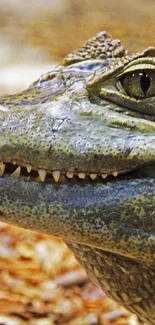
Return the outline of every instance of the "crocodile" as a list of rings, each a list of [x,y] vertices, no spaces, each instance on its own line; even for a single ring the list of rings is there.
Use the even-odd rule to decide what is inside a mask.
[[[150,47],[137,54],[129,53],[117,39],[113,39],[107,32],[101,32],[86,42],[82,47],[67,55],[53,71],[43,75],[28,88],[21,93],[10,95],[3,95],[0,99],[0,220],[12,224],[40,232],[62,237],[96,284],[105,290],[108,295],[149,324],[155,324],[155,47]]]

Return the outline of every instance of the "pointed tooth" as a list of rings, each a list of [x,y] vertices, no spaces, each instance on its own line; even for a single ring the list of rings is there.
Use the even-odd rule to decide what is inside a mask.
[[[94,173],[90,173],[90,175],[89,175],[92,180],[95,180],[97,176],[98,175]]]
[[[2,163],[4,162],[0,162],[0,177],[4,175],[2,174],[4,174],[6,165],[4,164]]]
[[[103,174],[101,175],[103,179],[107,178],[108,175],[107,174]]]
[[[86,175],[84,172],[80,172],[79,171],[78,176],[80,179],[84,179]]]
[[[13,160],[13,165],[16,165],[17,161],[16,163],[16,160]]]
[[[47,174],[47,171],[42,169],[38,170],[38,173],[41,181],[44,182]]]
[[[46,177],[47,172],[46,171],[46,170],[41,169],[37,171],[39,172],[38,173],[41,181],[44,182]]]
[[[56,182],[58,182],[60,177],[60,171],[56,170],[58,171],[53,171],[52,174],[55,181]]]
[[[27,172],[30,173],[32,169],[32,165],[28,164],[27,163],[26,169],[27,167]]]
[[[15,178],[19,178],[21,173],[21,167],[19,167],[21,166],[17,167],[15,171],[11,174],[11,177]]]
[[[114,177],[117,177],[118,176],[118,172],[116,171],[112,173]]]
[[[67,172],[66,175],[69,179],[73,178],[74,174],[73,172]]]

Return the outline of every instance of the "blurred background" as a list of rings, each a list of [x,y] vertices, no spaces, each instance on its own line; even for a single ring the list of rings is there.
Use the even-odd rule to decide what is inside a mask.
[[[5,92],[9,86],[11,92],[21,89],[29,84],[29,80],[35,79],[39,74],[52,68],[53,64],[60,61],[66,54],[81,45],[86,40],[102,30],[107,30],[115,38],[120,38],[125,47],[133,51],[139,51],[150,45],[155,45],[154,37],[155,29],[154,17],[155,7],[155,1],[151,0],[125,0],[107,0],[43,0],[0,0],[0,43],[1,47],[0,54],[0,67],[1,71],[0,78],[0,83],[1,91]],[[21,78],[21,68],[23,75]]]
[[[41,74],[50,70],[68,53],[80,46],[90,37],[102,30],[107,30],[115,38],[120,38],[125,47],[132,51],[140,51],[150,45],[154,45],[155,23],[154,19],[155,7],[155,1],[151,0],[107,0],[9,0],[0,0],[0,93],[12,93],[24,89]],[[102,291],[96,288],[88,279],[85,273],[61,240],[55,239],[48,236],[22,230],[15,227],[0,223],[0,325],[23,325],[27,324],[38,325],[97,325],[108,324],[122,325],[127,324],[134,325],[138,324],[137,317],[127,313],[124,309],[108,299]]]

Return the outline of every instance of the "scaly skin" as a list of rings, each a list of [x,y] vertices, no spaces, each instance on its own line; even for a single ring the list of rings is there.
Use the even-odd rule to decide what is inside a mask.
[[[67,56],[54,71],[42,77],[21,94],[2,97],[0,101],[0,173],[0,220],[19,226],[62,237],[69,245],[95,282],[106,290],[107,294],[123,304],[145,321],[151,324],[155,324],[155,174],[154,170],[155,150],[155,48],[151,47],[141,53],[134,55],[129,55],[120,44],[119,40],[112,40],[108,34],[103,32],[87,42],[82,48]],[[149,71],[149,82],[145,75],[141,83],[138,79],[138,87],[134,82],[137,71],[141,73]],[[140,86],[144,91],[143,98],[135,99]],[[130,95],[126,89],[126,75],[129,80]],[[38,172],[43,183],[36,180]],[[60,182],[56,183],[53,178],[58,181],[61,172]]]

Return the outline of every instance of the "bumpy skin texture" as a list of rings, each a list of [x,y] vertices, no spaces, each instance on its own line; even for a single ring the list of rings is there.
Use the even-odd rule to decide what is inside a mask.
[[[9,96],[3,96],[0,100],[0,161],[8,164],[6,172],[0,179],[0,220],[23,227],[62,237],[69,245],[95,282],[106,290],[110,296],[123,304],[145,321],[155,324],[155,190],[155,174],[154,170],[155,152],[155,95],[139,99],[128,95],[117,86],[121,77],[134,71],[155,71],[155,50],[152,46],[141,53],[129,55],[118,40],[113,40],[105,31],[90,40],[80,49],[68,55],[55,70],[43,76],[22,93]],[[64,175],[68,172],[73,172],[76,176],[80,171],[88,176],[86,180],[79,180],[77,176],[71,180],[65,180],[57,184],[50,179],[44,183],[38,183],[33,179],[25,180],[25,176],[15,179],[9,176],[9,169],[14,160],[18,166],[32,165],[33,170],[46,170],[49,174],[58,170]],[[116,178],[110,176],[105,180],[101,180],[101,175],[125,174]],[[90,173],[98,175],[97,180],[93,182],[89,177]],[[3,166],[1,162],[0,173]]]
[[[140,318],[144,319],[148,323],[154,323],[155,315],[155,301],[154,292],[153,288],[155,279],[155,274],[154,267],[150,266],[148,268],[148,263],[144,264],[138,263],[133,260],[124,257],[123,259],[118,255],[110,253],[103,252],[102,250],[78,244],[73,244],[69,246],[80,260],[81,263],[87,271],[89,276],[90,276],[96,285],[100,286],[106,291],[108,295],[121,304],[123,300],[123,304],[132,312],[137,314]]]

